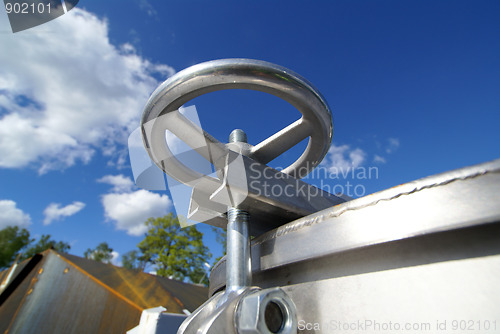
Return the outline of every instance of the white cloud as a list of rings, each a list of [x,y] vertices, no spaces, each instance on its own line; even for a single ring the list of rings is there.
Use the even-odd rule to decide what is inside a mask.
[[[141,189],[137,191],[128,193],[113,193],[102,195],[102,203],[104,207],[106,218],[114,223],[118,230],[124,230],[130,235],[139,236],[145,233],[147,229],[144,223],[149,217],[158,217],[166,215],[171,204],[171,202],[167,195],[161,195]]]
[[[386,163],[386,159],[383,157],[376,154],[375,153],[374,159],[373,161],[377,163]]]
[[[398,149],[400,145],[399,139],[395,138],[388,138],[388,144],[386,148],[386,153],[392,153]]]
[[[115,251],[112,251],[111,253],[112,257],[110,261],[110,263],[116,266],[122,266],[122,262],[119,259],[120,255],[119,252]]]
[[[172,203],[167,195],[162,195],[145,190],[132,191],[133,187],[133,183],[131,179],[121,175],[106,175],[97,181],[107,183],[113,186],[110,193],[103,195],[101,199],[104,209],[106,219],[114,224],[118,230],[125,230],[129,235],[138,236],[144,234],[147,230],[145,222],[148,218],[155,217],[160,217],[167,214]]]
[[[2,49],[0,53],[0,128],[0,167],[7,168],[35,167],[41,173],[74,165],[78,161],[88,163],[96,150],[102,150],[103,154],[114,155],[121,151],[115,146],[125,144],[128,134],[138,125],[140,114],[150,94],[158,84],[155,74],[165,78],[175,72],[167,65],[156,65],[138,55],[132,45],[128,44],[117,47],[110,42],[108,35],[108,22],[90,13],[76,7],[65,15],[42,26],[14,34],[0,34]],[[0,29],[9,30],[7,16],[2,12],[0,16]]]
[[[21,209],[17,208],[16,202],[9,200],[0,200],[0,229],[7,228],[5,227],[11,226],[28,227],[31,223],[31,218],[29,214],[24,213]]]
[[[61,207],[61,204],[57,203],[52,203],[43,211],[45,218],[43,222],[44,225],[48,225],[55,221],[59,220],[63,218],[71,216],[79,212],[85,207],[85,203],[76,201],[71,204]]]
[[[361,148],[356,148],[352,149],[349,145],[344,145],[336,146],[334,143],[330,148],[326,157],[323,164],[328,168],[337,171],[347,171],[353,168],[356,168],[362,165],[366,158],[366,154]]]
[[[107,175],[97,180],[97,182],[109,184],[113,186],[112,190],[110,191],[117,192],[130,192],[134,186],[134,185],[133,181],[129,178],[125,177],[125,176],[121,174],[119,175]]]

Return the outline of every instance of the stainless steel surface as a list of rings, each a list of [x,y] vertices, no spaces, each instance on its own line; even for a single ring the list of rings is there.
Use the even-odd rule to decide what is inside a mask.
[[[170,175],[193,187],[190,208],[190,218],[199,217],[211,224],[224,227],[228,218],[228,255],[213,268],[210,277],[210,300],[191,315],[179,329],[179,333],[294,333],[377,332],[398,333],[402,331],[429,332],[464,331],[462,324],[451,328],[455,323],[463,321],[476,332],[483,332],[487,323],[500,333],[500,286],[495,282],[500,272],[500,160],[493,161],[425,178],[354,200],[323,193],[297,179],[311,171],[326,154],[332,135],[331,114],[323,98],[310,84],[295,74],[276,65],[252,60],[234,59],[204,63],[182,71],[159,87],[146,106],[142,121],[143,137],[152,159]],[[229,144],[224,145],[180,115],[176,109],[194,97],[213,91],[233,88],[253,89],[273,94],[284,99],[300,110],[304,117],[254,147],[247,143],[243,130],[232,131]],[[168,128],[215,166],[218,179],[189,171],[173,157],[165,143],[164,131]],[[281,173],[264,165],[307,137],[311,137],[307,149],[298,160]],[[282,194],[265,192],[270,185],[282,189]],[[255,236],[249,248],[249,223]],[[288,187],[293,193],[283,192]]]
[[[500,305],[500,286],[497,281],[500,276],[500,219],[495,223],[486,223],[452,230],[448,230],[370,246],[356,248],[330,256],[313,259],[261,272],[254,276],[255,282],[264,288],[279,286],[293,301],[296,308],[298,333],[400,333],[404,332],[453,333],[500,333],[499,323]],[[229,329],[219,333],[232,333]]]
[[[236,291],[251,285],[251,268],[250,245],[250,237],[248,229],[248,213],[242,210],[235,208],[230,208],[228,211],[227,240],[227,266],[226,271],[227,291]]]
[[[446,333],[500,333],[500,287],[498,280],[500,273],[500,159],[422,179],[346,203],[285,225],[254,240],[252,244],[253,283],[263,288],[281,287],[295,304],[297,312],[297,333],[390,333],[413,332]],[[210,291],[223,288],[224,260],[212,270]]]
[[[319,164],[329,149],[333,132],[331,112],[326,102],[319,92],[306,80],[297,74],[283,67],[263,61],[244,59],[224,59],[202,63],[183,70],[170,78],[157,88],[149,100],[144,110],[141,122],[144,143],[152,160],[164,171],[180,182],[187,183],[205,177],[199,173],[188,168],[173,156],[165,141],[165,129],[169,130],[208,160],[213,163],[227,151],[224,145],[181,115],[177,110],[185,103],[198,96],[211,92],[228,89],[249,89],[269,93],[281,98],[293,105],[302,113],[302,118],[253,147],[250,156],[261,163],[267,163],[309,136],[310,139],[306,150],[296,161],[282,171],[297,178],[304,177]]]
[[[229,137],[229,143],[234,143],[238,142],[247,143],[247,136],[245,132],[243,130],[239,129],[236,129],[232,131]]]
[[[143,141],[152,160],[170,176],[193,188],[187,218],[219,227],[226,227],[226,217],[227,207],[237,207],[250,213],[251,234],[257,236],[290,221],[343,202],[345,198],[327,193],[298,179],[316,167],[327,152],[330,145],[333,128],[330,110],[319,92],[303,78],[285,68],[266,62],[244,59],[227,59],[203,63],[184,70],[167,80],[154,92],[145,108],[141,122]],[[176,109],[194,97],[210,92],[234,88],[253,89],[276,95],[294,105],[302,114],[302,118],[255,146],[246,143],[246,134],[239,129],[232,132],[230,143],[223,144],[194,124]],[[215,166],[217,177],[204,175],[185,166],[171,152],[165,139],[165,129],[170,131]],[[311,137],[306,150],[296,162],[280,172],[265,164],[307,137]]]
[[[225,317],[221,323],[219,316],[222,314],[232,313],[236,307],[237,300],[231,299],[225,303],[219,304],[224,296],[224,293],[219,293],[211,298],[196,310],[189,315],[187,319],[182,323],[177,332],[179,334],[209,334],[211,329],[219,330],[219,333],[237,334],[234,325],[231,324],[231,317]],[[213,326],[215,322],[217,326]]]
[[[252,292],[242,298],[237,307],[235,319],[236,327],[239,334],[270,334],[274,333],[283,334],[293,334],[297,333],[297,316],[295,306],[293,302],[287,294],[281,288],[270,288],[272,289],[259,290]]]
[[[306,264],[333,257],[365,247],[375,246],[418,237],[500,221],[500,159],[489,162],[436,175],[405,184],[345,203],[297,220],[282,226],[257,238],[252,241],[252,265],[254,284],[261,285],[264,274],[264,281],[273,281],[274,286],[286,285],[288,281],[299,282],[306,280],[325,279],[336,273],[338,269],[324,263],[317,266],[315,270]],[[210,278],[210,292],[224,288],[225,265],[223,259],[212,271]],[[289,272],[284,277],[282,272],[275,275],[265,274],[288,267],[294,268],[300,264],[309,269]]]
[[[282,334],[297,334],[297,314],[295,306],[289,295],[279,288],[272,288],[263,290],[255,287],[248,287],[237,291],[227,291],[216,294],[188,317],[178,329],[178,334],[269,334],[273,333]]]
[[[226,287],[226,294],[239,291],[251,285],[251,261],[250,248],[249,219],[249,213],[236,207],[229,207],[227,214],[227,248]],[[247,137],[243,130],[237,129],[231,132],[229,139],[229,143],[246,143]]]
[[[250,220],[251,234],[255,236],[271,230],[288,222],[316,212],[345,202],[346,198],[328,193],[309,184],[282,173],[272,168],[257,162],[245,156],[240,156],[235,152],[230,152],[226,158],[233,163],[227,164],[222,179],[222,185],[201,180],[193,189],[188,218],[215,226],[225,228],[227,223],[225,215],[226,206],[221,203],[238,202],[238,207],[251,213]],[[233,197],[230,199],[224,198],[229,194]],[[226,185],[230,185],[230,193],[227,189]],[[238,163],[236,159],[240,159]]]
[[[500,297],[500,286],[497,281],[500,274],[500,255],[494,255],[405,267],[389,270],[379,270],[357,275],[351,275],[321,280],[313,279],[303,283],[281,287],[297,303],[298,333],[407,333],[499,333]],[[368,258],[364,265],[370,266]]]
[[[200,307],[191,314],[183,323],[179,328],[178,334],[238,334],[235,324],[235,311],[240,300],[245,296],[255,290],[254,288],[247,288],[239,292],[223,293],[216,294]]]
[[[169,112],[162,114],[150,121],[141,123],[142,136],[145,147],[152,161],[162,170],[170,176],[180,182],[189,186],[193,186],[200,180],[213,183],[219,183],[217,179],[203,174],[189,168],[179,161],[170,150],[166,142],[165,130],[168,129],[174,133],[178,138],[193,148],[203,157],[213,164],[227,153],[227,148],[221,143],[197,126],[184,116],[177,110]],[[146,113],[143,114],[143,120]]]

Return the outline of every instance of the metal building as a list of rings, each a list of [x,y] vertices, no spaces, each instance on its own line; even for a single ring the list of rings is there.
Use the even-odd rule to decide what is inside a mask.
[[[61,254],[51,249],[19,264],[14,268],[8,283],[0,294],[0,333],[123,333],[138,325],[143,310],[160,306],[166,307],[168,313],[177,313],[182,314],[192,312],[206,300],[208,293],[207,288],[198,286],[94,261],[67,254]],[[6,270],[0,274],[1,283],[6,280],[10,270]]]

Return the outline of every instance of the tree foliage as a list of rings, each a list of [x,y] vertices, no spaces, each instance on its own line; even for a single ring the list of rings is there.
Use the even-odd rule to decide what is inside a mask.
[[[113,257],[113,249],[109,247],[109,245],[105,242],[101,242],[95,249],[91,249],[89,248],[84,252],[84,256],[86,259],[90,259],[98,262],[109,263],[110,263]]]
[[[156,269],[157,275],[169,277],[180,280],[188,279],[192,282],[197,283],[201,280],[206,284],[208,281],[204,264],[212,257],[208,248],[204,246],[202,240],[203,234],[192,225],[181,229],[178,218],[171,213],[163,217],[147,219],[146,223],[148,230],[143,241],[137,245],[141,253],[140,260],[153,265]]]
[[[21,261],[32,257],[36,254],[51,248],[59,252],[66,253],[70,248],[70,244],[60,241],[51,240],[51,235],[42,235],[39,240],[35,243],[35,239],[30,238],[30,234],[28,230],[24,228],[21,229],[16,226],[8,226],[0,231],[0,268],[9,267],[12,263],[18,254],[22,253],[20,259]]]
[[[138,250],[132,250],[122,255],[122,265],[124,268],[143,271],[146,265],[146,262],[142,259],[141,255]]]
[[[33,241],[30,237],[29,231],[25,229],[21,229],[16,226],[8,226],[0,231],[0,269],[2,268],[9,267],[14,260],[18,253],[24,249]]]
[[[32,257],[36,254],[40,253],[48,249],[53,249],[59,252],[63,253],[67,253],[71,248],[69,244],[61,241],[57,242],[55,240],[51,240],[51,235],[42,235],[38,241],[34,244],[28,247],[24,253],[21,259],[27,259]]]

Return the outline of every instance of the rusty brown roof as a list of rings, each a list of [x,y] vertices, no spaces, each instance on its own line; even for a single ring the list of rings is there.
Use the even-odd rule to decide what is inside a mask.
[[[165,307],[169,313],[183,313],[183,309],[193,311],[207,299],[207,288],[198,286],[94,261],[67,254],[60,254],[52,250],[48,250],[18,265],[7,288],[0,295],[0,333],[64,333],[124,333],[138,324],[142,310],[159,306]],[[5,271],[0,277],[6,277]]]

